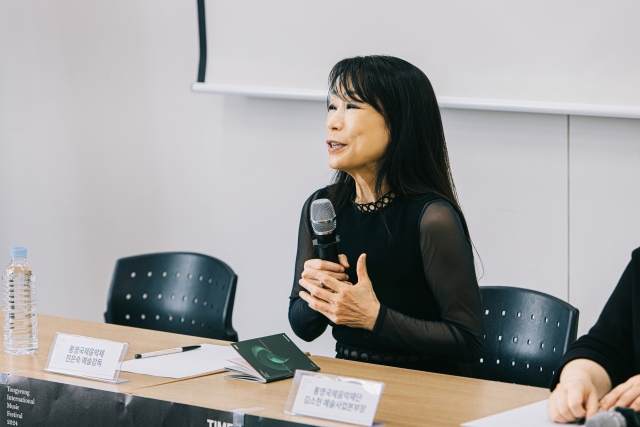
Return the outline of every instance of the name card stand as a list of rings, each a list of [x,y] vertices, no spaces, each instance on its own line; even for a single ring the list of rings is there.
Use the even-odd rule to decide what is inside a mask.
[[[386,423],[374,423],[374,419],[381,396],[386,383],[325,374],[301,370],[297,370],[294,377],[285,408],[285,413],[318,418],[370,427],[375,426],[382,426]]]
[[[122,363],[130,344],[57,332],[54,338],[45,367],[45,371],[117,384],[126,382],[130,380],[118,381]]]

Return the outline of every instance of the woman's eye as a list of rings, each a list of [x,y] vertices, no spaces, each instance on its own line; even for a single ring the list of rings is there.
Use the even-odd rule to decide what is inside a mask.
[[[335,105],[331,104],[328,106],[328,110],[336,110],[336,109]]]
[[[358,105],[349,103],[346,106],[347,109],[359,109],[360,107]]]

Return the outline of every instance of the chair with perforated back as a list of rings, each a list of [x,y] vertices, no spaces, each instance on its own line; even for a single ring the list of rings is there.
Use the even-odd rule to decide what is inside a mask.
[[[231,323],[237,280],[237,276],[227,264],[213,257],[194,253],[158,253],[122,258],[117,261],[111,285],[107,310],[104,316],[107,323],[143,328],[230,341],[238,341],[238,336]]]
[[[484,348],[482,357],[479,362],[471,364],[472,375],[476,378],[541,387],[548,387],[554,372],[569,345],[576,339],[579,315],[579,310],[562,300],[540,292],[521,288],[497,286],[480,287],[482,302],[484,329]]]

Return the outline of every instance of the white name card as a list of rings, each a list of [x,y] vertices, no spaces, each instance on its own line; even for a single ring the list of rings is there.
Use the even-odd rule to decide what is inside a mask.
[[[57,332],[55,336],[48,358],[45,371],[109,382],[116,383],[120,372],[122,362],[130,344]]]
[[[290,414],[307,416],[360,425],[369,427],[373,425],[377,407],[386,383],[323,374],[314,372],[297,370],[293,381],[285,411]]]

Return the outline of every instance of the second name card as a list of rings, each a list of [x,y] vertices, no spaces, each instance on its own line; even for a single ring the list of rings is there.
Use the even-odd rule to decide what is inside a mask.
[[[384,423],[374,423],[374,419],[380,398],[384,389],[385,383],[379,382],[297,370],[292,385],[287,403],[285,407],[285,412],[294,415],[299,415],[326,419],[334,421],[356,424],[363,426],[377,426],[384,425]]]

